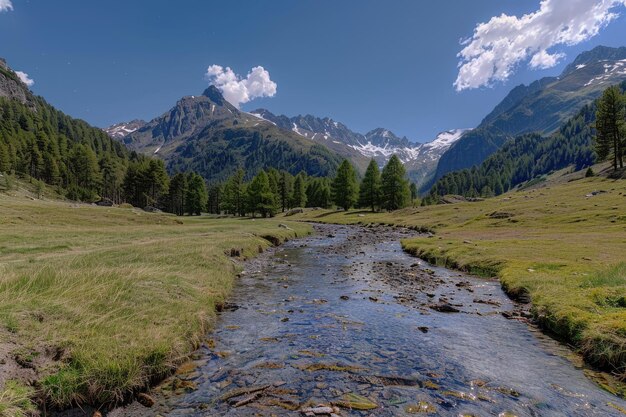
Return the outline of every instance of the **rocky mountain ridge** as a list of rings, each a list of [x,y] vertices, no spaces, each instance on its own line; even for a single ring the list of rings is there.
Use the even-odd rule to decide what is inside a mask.
[[[355,164],[361,167],[372,158],[376,160],[380,166],[384,165],[393,154],[397,155],[406,166],[410,178],[420,185],[433,175],[439,158],[445,151],[469,129],[455,129],[440,133],[436,138],[429,142],[423,143],[412,142],[407,137],[399,137],[389,130],[382,128],[376,128],[365,134],[361,134],[351,130],[343,124],[327,117],[321,118],[309,115],[290,117],[283,115],[276,115],[266,109],[258,109],[249,113],[285,129],[290,129],[294,132],[331,148],[344,157],[363,162]]]
[[[509,140],[522,134],[535,132],[547,136],[553,133],[584,106],[593,102],[608,87],[626,80],[626,47],[616,48],[600,46],[580,54],[565,69],[559,77],[545,77],[530,84],[517,86],[488,114],[474,131],[466,134],[445,152],[439,161],[435,178],[440,178],[448,172],[469,168],[482,162]]]
[[[111,135],[119,133],[118,139],[131,149],[141,153],[155,155],[165,160],[168,171],[173,172],[194,170],[204,176],[207,181],[223,181],[240,167],[244,168],[248,175],[255,175],[258,170],[272,167],[286,170],[295,174],[303,170],[310,175],[331,175],[342,159],[339,155],[297,133],[277,127],[274,123],[266,121],[238,109],[226,100],[216,87],[210,85],[201,95],[183,97],[168,111],[141,126],[130,127],[129,123],[120,123],[104,130]],[[123,135],[124,129],[133,131]]]
[[[0,78],[0,97],[4,97],[16,100],[23,104],[24,104],[33,109],[35,108],[34,97],[25,83],[21,81],[17,74],[9,67],[4,59],[0,58]]]

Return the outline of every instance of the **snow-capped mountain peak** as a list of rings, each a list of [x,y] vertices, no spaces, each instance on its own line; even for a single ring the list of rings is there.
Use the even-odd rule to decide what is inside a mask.
[[[384,128],[376,128],[365,134],[356,133],[344,125],[327,117],[321,118],[309,115],[290,117],[282,115],[275,115],[266,109],[258,109],[249,113],[254,116],[274,124],[286,130],[290,130],[302,136],[329,147],[343,156],[354,160],[355,157],[363,161],[373,158],[382,167],[395,153],[406,166],[410,177],[419,184],[432,174],[441,155],[469,129],[455,129],[439,133],[435,139],[427,143],[416,143],[405,137],[399,137],[389,130]]]
[[[380,128],[368,132],[365,136],[365,141],[351,146],[367,157],[382,159],[379,162],[385,163],[392,155],[396,154],[401,160],[405,164],[415,160],[432,159],[436,159],[465,133],[471,129],[455,129],[442,132],[431,142],[421,144],[410,142],[406,137],[400,138],[388,130]]]

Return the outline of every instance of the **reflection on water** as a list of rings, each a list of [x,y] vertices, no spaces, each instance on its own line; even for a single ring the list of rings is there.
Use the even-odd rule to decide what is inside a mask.
[[[421,413],[446,416],[472,415],[529,416],[624,416],[611,404],[626,407],[624,402],[599,389],[550,347],[554,342],[535,336],[524,323],[505,319],[499,312],[514,308],[495,282],[468,277],[444,269],[431,267],[403,253],[394,233],[375,233],[364,229],[333,226],[331,230],[324,227],[318,236],[291,242],[272,255],[272,261],[247,273],[242,277],[231,301],[240,308],[222,313],[206,347],[202,351],[207,360],[187,378],[197,389],[178,398],[171,416],[276,416],[301,415],[297,410],[306,405],[377,406],[370,411],[341,408],[340,415],[406,416]],[[409,277],[428,277],[425,281],[406,290],[397,285],[398,270]],[[427,306],[442,299],[459,309],[460,313],[441,313]]]

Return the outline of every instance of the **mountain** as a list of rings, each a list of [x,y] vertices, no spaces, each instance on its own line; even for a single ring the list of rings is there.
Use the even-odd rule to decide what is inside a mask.
[[[326,147],[339,155],[343,158],[350,160],[357,168],[363,174],[370,160],[353,147],[365,139],[362,135],[354,132],[341,123],[335,121],[329,118],[320,118],[310,115],[292,117],[292,118],[282,115],[277,116],[265,109],[258,109],[250,112],[250,114],[265,121],[272,123],[282,129],[289,130],[296,134],[304,137]]]
[[[475,167],[447,173],[432,186],[427,201],[436,203],[441,195],[458,194],[468,197],[499,195],[524,183],[541,181],[543,176],[570,166],[577,170],[593,165],[595,161],[593,142],[596,105],[592,103],[583,107],[575,116],[562,125],[558,131],[547,137],[534,133],[521,135],[507,142],[480,164]],[[626,81],[621,88],[626,90]]]
[[[113,125],[107,128],[103,129],[111,138],[116,139],[121,139],[137,130],[146,125],[146,121],[136,119],[129,122],[124,122]]]
[[[426,184],[432,181],[437,169],[438,163],[442,155],[465,134],[473,129],[452,129],[438,134],[434,140],[419,145],[414,151],[410,158],[405,164],[411,180],[415,182],[419,189]]]
[[[106,197],[118,202],[122,193],[122,182],[125,171],[132,157],[130,152],[120,143],[112,139],[100,129],[66,115],[52,106],[42,98],[34,95],[4,60],[0,59],[0,172],[13,172],[18,176],[47,183],[71,199],[92,201],[100,197]]]
[[[527,86],[521,85],[514,88],[501,103],[497,105],[491,113],[487,115],[475,130],[466,134],[443,154],[439,162],[435,178],[440,178],[447,173],[479,164],[509,140],[520,134],[535,132],[546,136],[554,132],[566,121],[577,113],[582,107],[591,103],[600,96],[604,89],[610,85],[626,80],[626,48],[614,48],[599,46],[590,51],[581,53],[571,64],[567,66],[559,77],[546,77]]]
[[[241,166],[249,176],[254,175],[260,170],[272,167],[286,170],[294,174],[303,171],[312,176],[325,176],[334,173],[342,158],[334,152],[302,135],[280,127],[275,123],[241,111],[227,101],[216,87],[210,86],[202,95],[183,97],[167,112],[119,139],[129,147],[143,154],[156,155],[164,160],[170,172],[196,171],[209,181],[223,181]],[[105,129],[112,133],[114,127]]]
[[[276,115],[265,109],[258,109],[249,113],[259,118],[270,122],[284,129],[290,129],[295,133],[324,145],[336,152],[343,157],[347,158],[363,172],[370,159],[374,158],[380,166],[384,165],[392,155],[396,154],[406,166],[409,177],[419,185],[433,176],[440,156],[469,129],[457,129],[441,133],[432,141],[424,144],[412,142],[405,137],[399,137],[389,130],[381,128],[374,129],[364,135],[351,130],[343,124],[327,117],[321,118],[310,115],[290,117],[282,115]]]

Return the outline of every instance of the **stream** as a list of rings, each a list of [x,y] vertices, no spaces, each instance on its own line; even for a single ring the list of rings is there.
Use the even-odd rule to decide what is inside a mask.
[[[332,412],[341,416],[409,416],[414,414],[449,416],[624,416],[615,406],[626,408],[626,403],[597,387],[561,353],[566,349],[528,325],[518,313],[513,320],[503,315],[523,309],[507,298],[496,280],[481,279],[430,265],[404,253],[398,240],[411,235],[405,230],[380,227],[368,228],[315,224],[316,235],[292,241],[249,262],[205,346],[198,352],[198,367],[177,377],[193,390],[168,397],[166,416],[299,416],[303,407],[335,406]]]

